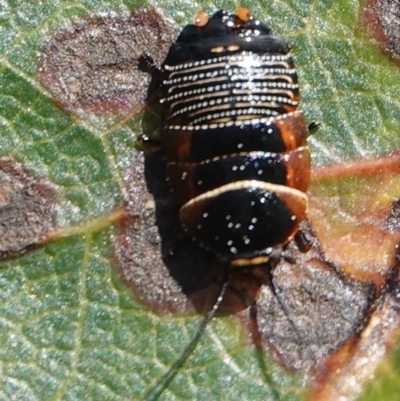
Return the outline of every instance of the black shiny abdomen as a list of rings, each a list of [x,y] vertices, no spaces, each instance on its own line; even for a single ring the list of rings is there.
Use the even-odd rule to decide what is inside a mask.
[[[296,72],[286,43],[278,36],[273,35],[268,28],[258,20],[240,21],[237,16],[219,11],[203,26],[187,25],[171,48],[162,68],[163,118],[162,140],[167,160],[167,172],[175,198],[181,207],[180,217],[187,232],[201,245],[226,261],[248,260],[249,264],[254,260],[270,254],[274,248],[281,246],[292,238],[305,216],[308,201],[305,192],[309,184],[310,166],[309,150],[306,143],[307,133],[303,113],[297,109],[299,98]]]

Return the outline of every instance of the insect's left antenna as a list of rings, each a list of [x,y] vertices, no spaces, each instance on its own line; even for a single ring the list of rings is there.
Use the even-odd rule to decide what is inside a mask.
[[[226,292],[229,285],[230,273],[230,267],[228,270],[217,298],[212,307],[206,314],[195,335],[183,351],[180,356],[172,365],[164,375],[146,392],[142,398],[142,401],[154,401],[158,399],[162,392],[174,378],[177,374],[197,345],[203,333],[208,325],[215,316],[219,309],[225,297]]]

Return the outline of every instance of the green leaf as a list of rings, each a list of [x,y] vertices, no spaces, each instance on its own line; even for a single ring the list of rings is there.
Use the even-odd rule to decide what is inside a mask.
[[[38,72],[38,53],[44,40],[79,17],[107,12],[125,12],[144,3],[140,1],[32,1],[4,0],[0,7],[0,154],[14,157],[37,176],[46,177],[58,186],[58,222],[61,227],[77,226],[69,237],[57,240],[20,258],[2,262],[0,266],[0,353],[1,357],[0,400],[137,400],[168,369],[194,334],[201,318],[197,316],[173,316],[154,313],[137,303],[115,269],[112,254],[112,230],[104,216],[122,204],[124,168],[129,167],[136,137],[140,132],[140,121],[98,119],[88,121],[69,115],[54,104],[48,91],[40,82]],[[376,47],[360,22],[360,12],[363,2],[343,0],[311,2],[307,0],[290,0],[269,2],[246,2],[254,15],[265,21],[292,44],[302,90],[302,106],[309,120],[318,119],[323,127],[310,141],[315,165],[347,159],[370,157],[395,150],[399,143],[398,123],[400,119],[399,92],[400,72]],[[184,367],[162,395],[163,400],[207,399],[298,400],[304,396],[300,378],[285,372],[266,356],[260,358],[251,346],[235,317],[214,320]],[[153,3],[180,24],[186,24],[201,7],[210,13],[220,7],[234,11],[235,5],[228,1],[195,3],[185,0],[170,2],[162,0]],[[388,367],[391,377],[398,381],[399,358]],[[390,400],[389,388],[373,399]],[[392,391],[398,395],[398,382]]]

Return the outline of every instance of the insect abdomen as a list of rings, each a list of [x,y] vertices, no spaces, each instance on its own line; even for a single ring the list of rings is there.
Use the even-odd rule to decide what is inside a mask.
[[[287,243],[296,232],[300,222],[304,219],[307,206],[306,190],[309,184],[310,170],[309,150],[306,143],[307,129],[302,112],[297,109],[299,97],[296,72],[287,45],[280,37],[272,35],[267,27],[257,20],[242,21],[236,16],[218,12],[202,27],[188,25],[171,48],[163,67],[163,102],[164,124],[162,138],[167,160],[167,172],[175,198],[181,207],[180,217],[188,233],[202,245],[224,259],[231,261],[238,259],[254,260],[271,253],[273,248]]]

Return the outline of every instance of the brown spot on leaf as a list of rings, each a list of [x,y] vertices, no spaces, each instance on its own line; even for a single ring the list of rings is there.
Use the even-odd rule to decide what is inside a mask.
[[[54,96],[56,101],[82,118],[88,114],[101,114],[108,112],[126,115],[138,113],[144,106],[150,78],[149,72],[143,71],[145,65],[154,63],[155,69],[160,67],[177,32],[176,26],[170,21],[164,18],[152,7],[134,10],[130,15],[119,15],[111,14],[104,16],[85,18],[76,21],[68,28],[58,32],[43,45],[39,69],[40,76],[44,84]]]
[[[398,0],[369,0],[364,10],[363,21],[372,33],[379,46],[381,46],[384,51],[388,52],[392,57],[398,61],[400,60],[400,9]]]
[[[347,354],[339,353],[333,354],[330,359],[328,366],[330,376],[324,375],[320,375],[320,379],[317,383],[310,397],[310,401],[335,401],[339,399],[348,400],[354,399],[362,392],[366,382],[371,380],[376,369],[389,349],[393,346],[394,342],[398,337],[398,329],[400,321],[400,282],[397,270],[389,282],[388,288],[380,300],[366,327],[360,335],[360,340],[352,346]],[[341,388],[341,394],[345,394],[346,398],[339,398],[337,388]],[[334,369],[329,369],[329,365],[334,366]]]
[[[132,167],[126,171],[125,179],[128,197],[127,201],[129,218],[122,224],[115,238],[115,255],[123,277],[133,288],[139,300],[154,309],[170,310],[185,310],[187,301],[176,282],[171,277],[161,258],[161,240],[155,220],[155,201],[147,189],[144,172],[144,155],[136,152],[132,159]]]
[[[56,197],[55,188],[46,180],[34,177],[20,164],[9,158],[0,158],[0,258],[11,257],[25,252],[28,248],[42,244],[46,241],[46,235],[55,228],[56,209],[55,205]]]
[[[258,315],[258,325],[265,347],[273,350],[284,365],[296,369],[309,369],[313,367],[318,371],[315,362],[321,363],[325,357],[338,349],[362,330],[377,292],[374,284],[362,283],[345,276],[330,263],[324,259],[318,240],[314,237],[313,247],[306,253],[301,253],[293,240],[285,251],[281,261],[273,271],[273,284],[276,294],[271,290],[272,286],[264,286],[257,299]],[[303,229],[308,229],[303,223]]]

